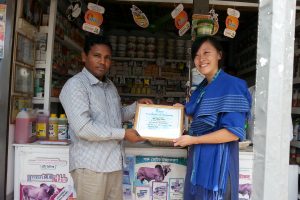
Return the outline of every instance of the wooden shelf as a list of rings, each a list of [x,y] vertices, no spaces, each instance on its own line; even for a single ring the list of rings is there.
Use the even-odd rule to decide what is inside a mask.
[[[32,103],[35,104],[44,104],[44,98],[34,97],[32,99]]]
[[[46,69],[46,64],[42,64],[36,63],[35,65],[35,69]]]
[[[42,33],[48,33],[48,26],[40,26],[39,28],[39,32]]]
[[[157,97],[157,95],[155,94],[137,94],[125,93],[121,93],[118,95],[122,96],[126,96],[139,97]]]
[[[298,77],[296,78],[293,79],[293,84],[300,84],[300,77]]]
[[[139,79],[160,79],[173,80],[184,81],[188,81],[188,77],[170,77],[154,76],[147,76],[131,75],[108,75],[109,78],[120,77],[128,78]]]
[[[154,58],[138,58],[132,57],[134,58],[128,57],[112,57],[112,60],[121,61],[145,61],[154,62],[158,59]],[[174,62],[179,63],[186,63],[187,61],[188,60],[184,60],[180,59],[181,60],[173,59],[165,59],[165,62],[170,63]]]
[[[60,101],[58,97],[50,97],[50,102],[56,103],[60,103]]]
[[[296,19],[295,24],[295,28],[299,27],[300,25],[300,18],[298,19]]]
[[[139,94],[123,93],[118,94],[121,96],[141,97],[149,97],[162,98],[166,98],[170,97],[168,98],[176,97],[174,98],[179,97],[180,99],[180,97],[182,98],[186,96],[184,95],[174,94],[166,95],[150,94]]]
[[[300,114],[300,107],[292,107],[292,114]]]
[[[297,147],[295,148],[300,148],[300,141],[291,141],[290,146]]]
[[[78,52],[81,52],[83,50],[82,47],[68,37],[66,36],[65,35],[63,39],[59,38],[61,37],[56,36],[55,39],[56,39],[64,46],[70,49],[74,50]]]
[[[35,104],[44,104],[44,98],[34,97],[32,99],[32,103]],[[56,103],[60,103],[59,98],[57,97],[51,97],[50,100],[50,102]]]

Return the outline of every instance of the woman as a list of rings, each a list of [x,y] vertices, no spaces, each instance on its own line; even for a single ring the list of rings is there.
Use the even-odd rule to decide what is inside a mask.
[[[192,49],[192,57],[198,71],[206,77],[193,93],[190,100],[185,106],[185,113],[193,118],[189,135],[184,135],[174,140],[174,146],[190,146],[184,196],[184,200],[238,200],[239,164],[239,150],[238,141],[245,139],[245,123],[251,106],[251,97],[247,89],[246,83],[242,80],[225,73],[220,67],[222,56],[222,50],[221,46],[216,39],[210,36],[206,36],[197,39],[193,44]]]

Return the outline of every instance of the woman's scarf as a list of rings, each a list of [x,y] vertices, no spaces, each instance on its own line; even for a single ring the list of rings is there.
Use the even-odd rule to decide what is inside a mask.
[[[198,136],[210,133],[223,128],[219,126],[218,122],[222,113],[235,112],[240,112],[249,113],[251,104],[251,97],[249,93],[245,82],[220,70],[215,76],[212,82],[209,85],[206,79],[199,85],[192,95],[190,101],[186,104],[185,109],[187,115],[193,116],[193,120],[191,124],[190,135]],[[192,193],[202,193],[204,199],[210,199],[209,196],[215,200],[222,199],[225,192],[228,174],[230,152],[228,143],[223,143],[221,144],[202,144],[194,146],[193,167],[191,178],[192,188],[191,187]],[[228,130],[234,132],[236,131],[242,133],[241,135],[245,136],[245,131],[243,127],[229,127]],[[239,118],[230,120],[241,120]]]

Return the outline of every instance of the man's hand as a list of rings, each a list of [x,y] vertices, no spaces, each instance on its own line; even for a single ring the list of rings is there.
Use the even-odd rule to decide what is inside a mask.
[[[144,141],[146,140],[140,136],[139,135],[137,131],[133,129],[127,129],[126,128],[125,133],[124,139],[130,142],[134,143]]]
[[[141,104],[153,104],[153,101],[151,99],[145,98],[141,98],[143,99],[139,99],[137,102]]]

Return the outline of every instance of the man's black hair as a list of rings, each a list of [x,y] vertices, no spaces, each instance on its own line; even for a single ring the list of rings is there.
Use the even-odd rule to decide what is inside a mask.
[[[90,50],[93,45],[105,45],[109,47],[112,52],[112,47],[109,41],[105,36],[93,34],[87,34],[85,37],[85,41],[84,50],[85,54],[88,54]]]

